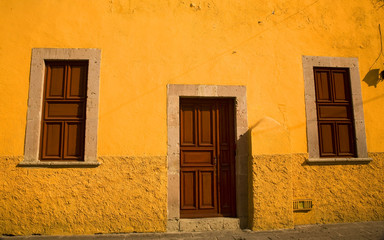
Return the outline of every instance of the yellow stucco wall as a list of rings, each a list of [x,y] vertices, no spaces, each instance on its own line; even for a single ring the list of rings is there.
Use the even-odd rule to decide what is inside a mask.
[[[27,168],[14,168],[22,158],[2,158],[0,160],[0,181],[1,185],[0,212],[0,234],[28,235],[35,234],[82,234],[132,232],[143,232],[166,231],[166,191],[167,187],[166,168],[166,157],[102,157],[98,160],[103,164],[96,168],[41,169]]]
[[[379,221],[384,219],[384,170],[384,153],[369,154],[373,161],[368,164],[310,165],[306,163],[307,154],[283,154],[254,156],[250,159],[252,168],[250,177],[252,186],[250,190],[250,201],[254,208],[251,214],[249,227],[254,230],[265,230],[287,228],[291,228],[295,225],[369,221]],[[293,212],[293,200],[311,199],[313,205],[312,210],[305,212]]]
[[[295,212],[294,217],[295,224],[334,223],[342,222],[373,221],[384,220],[384,177],[383,173],[384,161],[384,153],[368,154],[372,159],[372,163],[366,164],[330,165],[322,166],[310,166],[304,163],[304,155],[295,155],[291,157],[294,171],[292,180],[293,184],[293,199],[313,199],[313,210],[305,213],[301,212]]]
[[[285,155],[260,155],[258,156],[253,156],[250,160],[252,163],[249,170],[251,174],[249,177],[251,180],[250,184],[251,188],[249,192],[249,200],[253,208],[250,212],[249,221],[249,228],[253,230],[264,230],[275,229],[292,228],[294,225],[294,220],[292,216],[292,201],[293,197],[292,190],[292,168],[291,159]]]
[[[167,171],[166,84],[194,84],[245,85],[247,89],[248,119],[252,139],[251,176],[251,226],[253,230],[291,227],[296,224],[383,219],[383,210],[375,207],[383,203],[372,198],[384,194],[377,189],[383,186],[383,161],[384,143],[381,139],[384,133],[384,83],[380,82],[375,86],[361,82],[368,150],[375,161],[365,166],[344,166],[310,167],[301,165],[307,150],[305,120],[304,86],[301,55],[359,57],[361,81],[365,78],[370,68],[384,70],[384,56],[375,63],[380,50],[379,25],[384,26],[382,0],[333,1],[329,0],[256,0],[237,1],[193,0],[158,1],[146,0],[97,0],[89,1],[67,0],[0,0],[0,172],[0,233],[23,234],[39,233],[44,234],[149,231],[165,231],[166,217]],[[98,141],[98,156],[102,165],[96,168],[40,169],[15,167],[22,160],[24,145],[31,53],[31,48],[99,48],[102,52],[100,79],[100,95]],[[333,179],[329,184],[339,191],[338,178],[340,170],[345,187],[352,185],[353,190],[361,186],[374,190],[366,192],[364,200],[370,207],[362,206],[351,215],[344,215],[361,198],[351,192],[342,196],[355,198],[339,214],[335,209],[342,203],[333,199],[334,194],[327,194],[325,188],[317,195],[313,195],[316,186],[323,186],[326,176]],[[294,198],[307,196],[333,203],[317,202],[313,211],[306,214],[292,214],[291,203]],[[363,177],[363,185],[358,185],[357,177]],[[287,181],[276,181],[277,177]]]
[[[384,9],[376,6],[369,0],[363,1],[334,2],[329,0],[309,1],[243,1],[239,2],[221,1],[168,1],[162,2],[125,0],[81,2],[72,0],[58,1],[41,0],[15,1],[0,1],[1,21],[0,30],[5,33],[1,37],[1,112],[2,119],[0,127],[3,131],[0,141],[0,154],[6,156],[22,156],[23,150],[31,51],[33,47],[82,48],[98,48],[102,49],[100,101],[99,155],[166,155],[166,83],[196,84],[247,85],[248,115],[250,127],[270,118],[286,132],[288,144],[284,152],[306,152],[304,93],[301,55],[359,57],[361,80],[365,76],[378,55],[380,48],[378,24],[384,25],[382,17]],[[378,84],[376,88],[362,84],[369,152],[383,151],[384,143],[376,140],[384,130],[379,121],[384,114],[384,109],[376,107],[384,104],[383,92],[384,84]],[[282,152],[281,147],[263,139],[269,132],[257,127],[260,132],[257,137],[265,141],[258,141],[257,150],[260,154]],[[372,68],[383,68],[382,57]]]

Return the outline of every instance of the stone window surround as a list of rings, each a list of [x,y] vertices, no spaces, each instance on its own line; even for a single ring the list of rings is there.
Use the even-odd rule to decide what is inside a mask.
[[[197,98],[210,97],[223,97],[235,99],[236,113],[235,125],[236,137],[236,163],[235,167],[236,181],[236,205],[237,215],[240,220],[240,226],[247,226],[248,212],[248,143],[247,137],[248,125],[247,115],[246,86],[231,86],[209,85],[183,85],[169,84],[167,87],[167,118],[168,140],[168,230],[173,221],[180,219],[180,183],[179,174],[180,170],[179,135],[179,103],[180,97],[193,97]]]
[[[101,59],[101,49],[96,49],[74,48],[70,49],[66,48],[33,48],[32,52],[28,104],[26,131],[24,150],[24,160],[17,166],[26,167],[95,167],[99,165],[97,158],[97,138],[98,116],[99,94],[100,63]],[[88,60],[88,69],[87,92],[85,135],[84,157],[84,161],[39,161],[40,141],[41,129],[42,107],[44,87],[45,69],[45,60]]]
[[[309,157],[307,160],[308,163],[332,163],[336,164],[341,163],[351,163],[358,162],[363,163],[370,162],[372,159],[368,157],[366,141],[365,127],[362,97],[358,62],[358,58],[336,57],[304,56],[302,56],[304,80],[306,116],[307,134],[307,142]],[[318,67],[349,68],[351,85],[353,110],[355,133],[355,138],[357,154],[357,158],[320,158],[319,151],[319,144],[317,119],[316,100],[314,79],[314,75],[313,71],[314,67]]]

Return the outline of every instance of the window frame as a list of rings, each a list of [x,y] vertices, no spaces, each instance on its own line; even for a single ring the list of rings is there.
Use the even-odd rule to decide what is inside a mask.
[[[26,131],[24,149],[24,160],[17,166],[26,167],[96,167],[100,164],[97,159],[97,144],[99,89],[101,49],[79,49],[75,48],[71,49],[65,48],[34,48],[32,51],[29,90]],[[72,60],[88,61],[88,75],[87,86],[85,132],[84,157],[83,161],[40,161],[41,128],[43,105],[43,100],[46,66],[45,61],[55,60],[63,61]]]
[[[302,58],[304,81],[306,117],[307,135],[307,146],[309,156],[307,160],[308,163],[333,163],[335,164],[349,162],[361,162],[366,163],[372,161],[368,156],[366,141],[365,125],[363,107],[358,62],[358,58],[338,57],[303,56]],[[314,67],[345,68],[349,69],[350,84],[352,100],[353,122],[355,130],[355,135],[356,157],[320,157],[318,130],[318,122],[316,104],[316,97],[314,75]]]

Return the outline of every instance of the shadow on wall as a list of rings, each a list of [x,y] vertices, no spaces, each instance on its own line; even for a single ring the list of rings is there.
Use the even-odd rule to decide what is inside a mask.
[[[364,78],[363,81],[367,83],[368,86],[374,86],[376,88],[378,84],[384,80],[384,71],[379,72],[381,71],[378,69],[373,69],[369,71]]]

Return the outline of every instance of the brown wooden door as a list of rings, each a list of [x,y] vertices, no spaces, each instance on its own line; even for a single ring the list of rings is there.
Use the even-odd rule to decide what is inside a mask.
[[[181,217],[203,217],[226,216],[235,216],[235,160],[234,105],[232,99],[180,99],[180,191],[181,195],[180,212]]]

